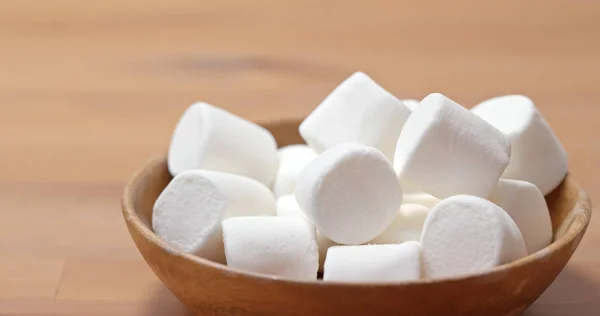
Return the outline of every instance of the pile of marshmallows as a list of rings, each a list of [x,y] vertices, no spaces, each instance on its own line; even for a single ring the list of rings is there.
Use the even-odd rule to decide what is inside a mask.
[[[154,231],[169,244],[182,250],[242,270],[301,280],[315,280],[319,271],[323,271],[323,281],[362,282],[387,282],[446,277],[480,272],[538,251],[551,243],[553,236],[549,212],[544,196],[558,186],[567,173],[566,152],[530,99],[520,95],[503,96],[488,100],[468,110],[440,93],[430,94],[421,101],[399,100],[363,73],[357,72],[341,83],[300,125],[299,131],[307,145],[291,145],[278,149],[272,134],[260,126],[206,103],[195,103],[184,112],[173,134],[168,157],[169,172],[175,176],[155,202],[152,221]]]

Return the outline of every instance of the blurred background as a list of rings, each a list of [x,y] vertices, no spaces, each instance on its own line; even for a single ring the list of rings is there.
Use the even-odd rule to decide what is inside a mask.
[[[595,165],[600,159],[600,1],[530,1],[332,1],[328,0],[276,1],[109,0],[97,1],[65,0],[1,0],[0,11],[0,315],[185,315],[183,308],[156,279],[133,246],[121,217],[119,202],[123,185],[137,168],[153,156],[165,152],[177,119],[186,107],[196,101],[205,101],[257,122],[300,119],[310,112],[335,86],[354,71],[362,70],[399,98],[422,98],[432,92],[440,92],[468,107],[495,95],[518,93],[531,96],[568,151],[571,172],[595,202],[600,199],[600,177]],[[600,226],[593,220],[585,239],[566,270],[540,300],[527,313],[531,315],[596,315],[600,307],[600,256],[595,246],[600,239]]]

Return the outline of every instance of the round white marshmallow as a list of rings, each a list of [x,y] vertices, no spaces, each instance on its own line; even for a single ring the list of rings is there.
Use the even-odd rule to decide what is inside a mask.
[[[345,143],[333,147],[323,153],[305,167],[298,177],[295,194],[297,201],[304,212],[317,229],[330,239],[341,244],[361,244],[373,239],[378,235],[390,224],[399,208],[402,201],[402,191],[391,164],[383,154],[375,148],[355,143]]]
[[[323,277],[323,281],[356,282],[392,282],[418,280],[421,274],[420,265],[420,247],[418,242],[410,241],[401,244],[379,245],[337,246],[332,247],[328,250]]]
[[[260,182],[246,177],[214,171],[198,170],[190,170],[178,174],[167,186],[157,199],[153,208],[152,225],[154,232],[168,243],[184,251],[196,254],[207,259],[219,262],[224,262],[224,258],[221,227],[221,221],[229,217],[251,215],[274,215],[276,211],[276,202],[270,190]]]
[[[280,148],[278,151],[279,164],[273,187],[273,192],[276,197],[288,194],[293,194],[295,189],[296,181],[297,176],[306,165],[317,157],[319,155],[313,150],[305,145],[291,145]]]
[[[316,280],[319,260],[319,256],[314,227],[301,218],[257,216],[259,217],[237,217],[224,220],[222,224],[225,252],[228,266],[236,269],[300,280]]]
[[[516,224],[504,210],[490,201],[475,196],[463,195],[456,195],[443,200],[434,207],[425,221],[421,239],[423,270],[424,276],[428,278],[440,278],[481,272],[498,265],[511,262],[527,255],[526,247],[521,234]]]
[[[441,94],[435,92],[423,99],[420,106],[414,111],[405,124],[398,140],[394,160],[394,167],[401,180],[439,198],[443,198],[459,194],[466,194],[487,197],[508,164],[510,156],[510,143],[504,134],[468,110]]]
[[[520,229],[528,251],[531,254],[549,245],[552,241],[552,225],[548,207],[543,195],[537,186],[529,182],[517,180],[501,179],[491,193],[488,199],[499,206],[507,212],[515,222]]]
[[[355,142],[375,147],[384,153],[390,160],[393,158],[396,141],[404,124],[411,112],[401,101],[373,81],[369,76],[361,72],[356,72],[344,81],[328,96],[322,102],[300,125],[299,132],[308,145],[319,153],[341,143],[350,142]]]
[[[198,169],[219,171],[246,176],[257,180],[268,186],[273,182],[277,168],[277,146],[274,138],[271,133],[262,127],[219,108],[203,102],[199,102],[190,106],[181,117],[173,133],[168,155],[168,165],[170,172],[174,176],[186,170]]]
[[[474,107],[471,111],[488,122],[507,135],[512,144],[512,152],[509,164],[502,175],[503,178],[522,180],[535,184],[545,195],[549,193],[561,183],[568,171],[567,155],[564,148],[530,99],[521,95],[507,95],[487,100]]]
[[[294,195],[290,193],[289,195],[285,195],[277,199],[277,216],[284,217],[292,217],[301,218],[305,220],[311,224],[310,221],[305,215],[298,204]],[[328,248],[338,244],[323,235],[320,231],[316,230],[316,238],[319,250],[319,268],[321,272],[322,270]]]
[[[421,234],[425,220],[430,211],[427,207],[416,204],[402,204],[399,211],[390,225],[378,236],[376,238],[369,242],[369,244],[398,244],[410,241],[420,241],[421,237]]]

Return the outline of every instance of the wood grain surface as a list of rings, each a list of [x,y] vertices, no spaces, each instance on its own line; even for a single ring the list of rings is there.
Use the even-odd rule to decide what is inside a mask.
[[[119,202],[124,182],[150,157],[165,151],[176,120],[185,107],[197,100],[207,101],[257,122],[305,116],[340,81],[352,72],[362,69],[400,98],[421,98],[432,91],[442,92],[467,107],[498,94],[521,93],[531,96],[568,150],[572,175],[588,192],[593,201],[600,199],[600,173],[595,166],[600,159],[600,87],[600,2],[591,0],[529,1],[331,1],[319,0],[273,1],[114,0],[96,1],[62,0],[1,0],[0,11],[0,315],[187,315],[183,307],[151,273],[132,243],[120,214]],[[588,232],[568,266],[551,287],[524,315],[597,315],[600,308],[600,223],[593,218]]]

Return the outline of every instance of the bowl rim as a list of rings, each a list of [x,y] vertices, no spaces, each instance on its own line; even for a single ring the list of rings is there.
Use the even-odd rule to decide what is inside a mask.
[[[566,233],[546,247],[513,262],[494,267],[485,271],[469,274],[438,278],[396,282],[351,282],[312,280],[299,280],[246,271],[230,267],[180,250],[170,245],[152,231],[150,227],[144,224],[135,212],[133,197],[140,181],[153,170],[162,165],[167,165],[166,153],[152,158],[133,175],[124,188],[121,204],[124,218],[128,224],[150,242],[162,250],[170,254],[199,265],[210,268],[222,273],[237,277],[249,278],[257,282],[278,282],[296,285],[325,286],[331,287],[335,286],[352,287],[370,287],[411,286],[430,284],[435,284],[473,280],[485,275],[504,272],[511,269],[523,266],[543,258],[564,247],[571,242],[578,236],[583,237],[591,218],[591,202],[586,192],[567,174],[563,181],[570,181],[578,190],[577,200],[569,214],[576,212],[567,225]],[[580,222],[576,229],[569,229],[576,222]]]

